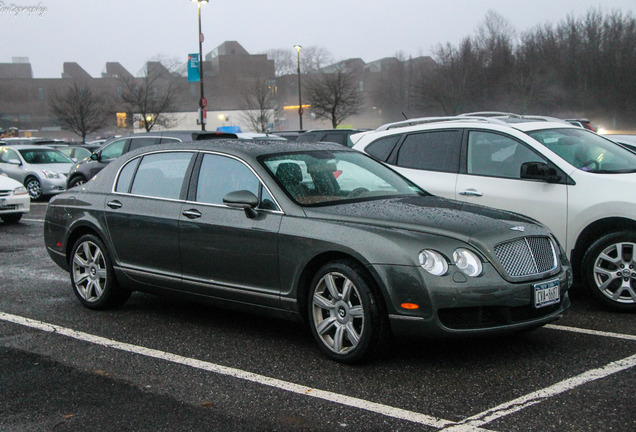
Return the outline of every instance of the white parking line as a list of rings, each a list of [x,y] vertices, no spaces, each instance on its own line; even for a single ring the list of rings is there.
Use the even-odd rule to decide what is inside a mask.
[[[457,432],[471,430],[475,429],[462,429],[465,427],[471,428],[480,427],[500,418],[517,412],[528,407],[592,381],[606,377],[615,373],[623,371],[636,366],[636,355],[631,356],[611,363],[603,367],[587,371],[575,377],[564,380],[551,386],[534,392],[503,404],[491,409],[470,417],[458,423],[458,425],[443,430],[447,432]]]
[[[62,335],[79,340],[127,352],[164,360],[174,363],[233,377],[283,390],[301,395],[313,397],[335,403],[363,410],[440,429],[454,423],[454,422],[394,407],[317,389],[237,369],[153,349],[142,347],[97,336],[48,323],[0,312],[0,319],[9,322],[48,332]]]
[[[456,422],[365,400],[309,387],[241,370],[149,348],[134,345],[23,317],[0,312],[1,320],[51,333],[55,333],[82,341],[122,351],[163,360],[276,388],[282,390],[380,414],[385,416],[408,421],[440,429],[446,432],[487,432],[482,426],[501,418],[517,412],[580,386],[636,366],[636,354],[621,360],[613,362],[603,367],[587,371],[577,376],[536,391],[460,421]],[[606,337],[617,337],[629,340],[635,340],[632,336],[561,326],[552,326],[548,327],[564,331],[572,331]]]
[[[597,336],[609,337],[614,338],[636,341],[636,336],[632,335],[623,334],[608,332],[599,331],[574,327],[558,325],[546,325],[545,328],[557,330],[566,331]]]

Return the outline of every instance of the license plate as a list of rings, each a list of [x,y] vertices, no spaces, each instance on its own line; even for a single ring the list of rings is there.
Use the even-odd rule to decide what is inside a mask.
[[[6,198],[0,198],[0,207],[6,207]]]
[[[539,308],[554,304],[559,303],[560,299],[560,294],[559,283],[558,279],[546,282],[540,283],[534,285],[534,298],[535,308]]]

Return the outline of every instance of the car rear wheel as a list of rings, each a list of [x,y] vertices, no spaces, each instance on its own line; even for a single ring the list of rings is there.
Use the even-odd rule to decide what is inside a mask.
[[[618,232],[605,235],[591,245],[583,259],[583,274],[587,288],[597,300],[610,309],[618,311],[636,311],[636,233],[626,232]]]
[[[39,200],[42,196],[42,189],[40,181],[34,177],[29,177],[25,182],[25,186],[32,200]]]
[[[71,261],[71,281],[75,294],[83,305],[91,309],[106,309],[122,305],[130,295],[130,291],[121,288],[116,280],[110,257],[106,249],[100,239],[93,235],[87,234],[78,239],[72,250]]]
[[[11,214],[5,214],[0,216],[1,219],[7,224],[14,224],[18,222],[22,217],[24,213],[13,213]]]
[[[347,261],[335,261],[322,267],[312,281],[308,302],[309,320],[312,333],[320,348],[328,357],[343,363],[353,363],[364,359],[372,353],[379,341],[383,323],[381,312],[372,290],[361,269],[355,263]]]

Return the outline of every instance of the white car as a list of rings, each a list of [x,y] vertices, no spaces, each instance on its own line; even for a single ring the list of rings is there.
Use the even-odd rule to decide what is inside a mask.
[[[10,224],[17,223],[21,218],[24,213],[28,213],[30,210],[30,198],[26,188],[19,182],[8,177],[3,172],[0,176],[0,217],[5,223]]]
[[[500,119],[480,117],[451,117],[415,119],[383,126],[374,131],[353,135],[354,148],[386,163],[427,191],[445,197],[507,210],[527,215],[543,223],[551,229],[570,257],[577,280],[581,281],[600,302],[611,309],[636,312],[636,154],[590,131],[560,122],[533,121],[508,123]]]

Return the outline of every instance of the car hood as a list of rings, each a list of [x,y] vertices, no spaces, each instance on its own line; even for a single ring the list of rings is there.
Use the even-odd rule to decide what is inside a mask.
[[[330,219],[351,223],[363,223],[395,229],[402,229],[457,238],[465,242],[482,245],[527,235],[549,235],[547,228],[531,218],[518,214],[479,205],[461,202],[434,196],[417,196],[348,203],[324,207],[305,208],[305,213],[310,217]]]
[[[8,177],[5,175],[0,173],[0,190],[12,190],[18,187],[24,186],[19,182],[18,181]]]

